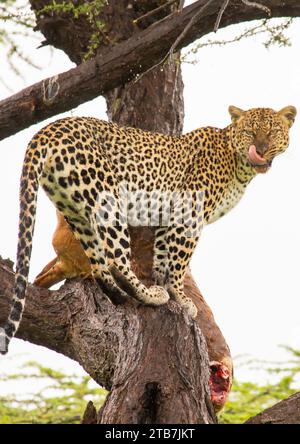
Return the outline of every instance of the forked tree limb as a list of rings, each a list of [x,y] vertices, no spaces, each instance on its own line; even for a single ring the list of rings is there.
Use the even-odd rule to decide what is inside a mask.
[[[0,140],[13,134],[33,124],[60,113],[71,109],[86,101],[90,100],[136,78],[136,76],[148,70],[153,66],[163,60],[176,40],[182,35],[175,50],[182,48],[195,40],[213,30],[223,0],[213,0],[201,14],[197,14],[202,7],[206,4],[206,0],[200,0],[183,9],[180,13],[171,15],[137,34],[127,40],[112,47],[102,49],[95,58],[79,65],[75,68],[27,87],[18,93],[0,102]],[[265,18],[266,12],[257,8],[251,8],[240,2],[230,2],[222,18],[220,26],[224,26],[250,20]],[[300,16],[300,3],[296,0],[288,0],[284,2],[276,0],[270,0],[264,3],[272,12],[272,17]],[[197,18],[187,32],[185,31],[195,14]]]

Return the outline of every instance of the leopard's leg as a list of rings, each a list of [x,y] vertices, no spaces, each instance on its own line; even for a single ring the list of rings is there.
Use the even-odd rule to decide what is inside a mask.
[[[160,227],[155,230],[154,252],[153,259],[153,269],[152,273],[154,281],[158,285],[164,286],[167,278],[167,272],[168,274],[167,266],[168,252],[166,240],[167,227]]]
[[[168,252],[168,258],[167,262],[168,274],[166,286],[171,296],[181,305],[187,310],[191,317],[196,317],[197,313],[197,308],[191,299],[185,295],[183,287],[185,274],[198,240],[198,236],[189,236],[185,226],[173,226],[169,228],[167,236]]]
[[[192,193],[189,199],[189,205],[184,207],[183,218],[179,217],[179,212],[176,205],[175,209],[170,221],[171,223],[166,234],[166,243],[168,250],[167,268],[168,272],[166,287],[171,295],[179,304],[183,306],[194,319],[197,314],[197,309],[192,300],[185,295],[183,287],[185,274],[191,258],[197,244],[203,225],[203,217],[202,194]]]
[[[176,205],[176,201],[179,195],[170,191],[165,191],[160,193],[154,192],[151,195],[152,206],[150,206],[151,216],[151,222],[154,218],[157,226],[155,230],[154,250],[153,259],[153,268],[152,275],[156,284],[164,286],[168,275],[168,246],[166,240],[166,236],[168,231],[168,227],[171,223],[170,218],[173,217],[172,210]],[[155,210],[153,215],[153,206]]]
[[[99,285],[109,292],[109,296],[116,302],[124,301],[127,295],[118,285],[108,269],[107,258],[105,254],[105,246],[98,234],[97,226],[99,214],[108,219],[114,215],[114,203],[118,196],[118,184],[117,179],[111,172],[112,168],[104,153],[97,153],[98,169],[102,174],[101,178],[96,174],[96,170],[92,168],[82,168],[80,180],[77,170],[81,170],[80,162],[62,171],[54,155],[43,173],[41,181],[46,193],[65,218],[76,238],[81,244],[90,262],[92,275]],[[91,156],[94,150],[87,144],[84,148],[78,149],[76,157],[86,162],[88,152]],[[53,175],[51,168],[55,171]]]
[[[98,234],[96,222],[96,215],[92,214],[89,218],[79,219],[77,215],[73,216],[67,215],[66,219],[72,230],[75,236],[80,242],[84,250],[90,261],[91,267],[92,275],[95,280],[104,291],[108,292],[114,302],[121,302],[128,299],[127,294],[117,284],[109,271],[108,266],[107,259],[105,255],[105,249],[103,243],[99,237]]]
[[[105,254],[108,259],[109,269],[117,282],[133,297],[140,302],[147,305],[164,305],[169,299],[169,294],[164,288],[157,286],[152,286],[148,288],[139,280],[132,270],[130,264],[130,237],[128,228],[126,224],[123,223],[106,227],[102,226],[98,226],[99,234],[105,246]]]

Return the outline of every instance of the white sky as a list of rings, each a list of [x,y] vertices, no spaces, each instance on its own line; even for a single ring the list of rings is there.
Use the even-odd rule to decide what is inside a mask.
[[[287,152],[275,161],[270,172],[254,179],[240,204],[229,214],[221,220],[205,229],[192,261],[192,271],[201,291],[209,304],[234,356],[245,354],[264,359],[276,359],[285,357],[283,350],[278,349],[278,344],[286,344],[300,349],[300,289],[299,270],[300,240],[299,225],[300,219],[299,176],[300,150],[298,146],[300,123],[299,117],[291,131],[291,143]],[[300,20],[295,20],[288,33],[292,40],[292,47],[284,48],[271,47],[268,51],[262,44],[263,38],[258,37],[222,47],[203,48],[197,55],[198,65],[183,64],[183,73],[185,88],[185,132],[206,125],[224,127],[229,123],[228,106],[232,104],[245,109],[260,106],[271,107],[277,110],[287,105],[295,105],[300,110]],[[26,146],[33,134],[46,123],[42,122],[5,140],[0,143],[0,196],[3,203],[1,215],[0,251],[1,257],[15,259],[17,234],[19,176]],[[37,43],[30,40],[23,42],[27,51],[44,67],[40,72],[23,65],[21,67],[25,83],[14,77],[3,62],[4,54],[0,55],[0,73],[16,92],[20,89],[48,76],[67,70],[73,66],[62,52],[56,50],[48,67],[50,57],[48,48],[36,49]],[[51,238],[56,223],[54,207],[41,192],[40,195],[30,275],[31,280],[54,255],[51,245]],[[48,350],[15,339],[10,346],[10,358],[0,358],[2,371],[13,370],[17,364],[33,359],[56,368],[81,372],[77,364]],[[78,115],[90,115],[106,119],[104,99],[100,98],[82,105],[71,113]],[[239,367],[235,372],[239,378],[260,378]],[[217,38],[231,36],[233,28],[218,31]],[[0,84],[0,100],[11,94]],[[6,389],[0,384],[0,392]]]

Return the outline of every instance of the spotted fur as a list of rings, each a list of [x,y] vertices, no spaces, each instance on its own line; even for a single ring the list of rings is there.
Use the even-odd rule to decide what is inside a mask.
[[[234,107],[229,107],[232,123],[224,129],[205,127],[177,137],[162,135],[131,128],[121,128],[114,124],[92,118],[74,117],[62,119],[48,125],[37,133],[29,143],[25,156],[20,185],[20,212],[16,275],[12,308],[5,329],[5,352],[20,323],[24,307],[35,220],[37,192],[39,183],[56,207],[64,216],[82,245],[90,261],[93,275],[100,285],[111,292],[124,296],[128,293],[144,304],[159,305],[166,303],[170,294],[194,317],[197,312],[195,305],[183,292],[183,281],[186,270],[198,240],[202,225],[211,223],[228,212],[241,198],[248,184],[257,173],[257,168],[250,162],[247,154],[250,145],[255,144],[257,151],[264,155],[269,167],[274,157],[286,149],[289,142],[289,129],[296,115],[295,107],[287,107],[278,112],[263,107],[244,111]],[[162,194],[171,197],[172,212],[167,222],[157,227],[155,245],[153,274],[158,285],[147,288],[140,282],[130,268],[130,242],[125,212],[120,209],[120,193],[124,184],[130,192],[143,192],[157,197]],[[143,208],[142,200],[137,199],[138,209],[143,218],[147,212],[157,210],[158,220],[163,214],[161,201],[151,209]],[[184,220],[179,222],[183,210],[177,202],[188,201],[184,209]],[[109,219],[113,212],[116,216],[114,224]],[[173,195],[180,196],[178,200]]]

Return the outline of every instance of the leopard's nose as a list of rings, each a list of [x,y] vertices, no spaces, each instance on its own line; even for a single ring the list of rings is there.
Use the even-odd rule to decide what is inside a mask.
[[[256,150],[259,155],[263,156],[266,152],[268,149],[268,145],[266,144],[257,144],[256,146]]]

